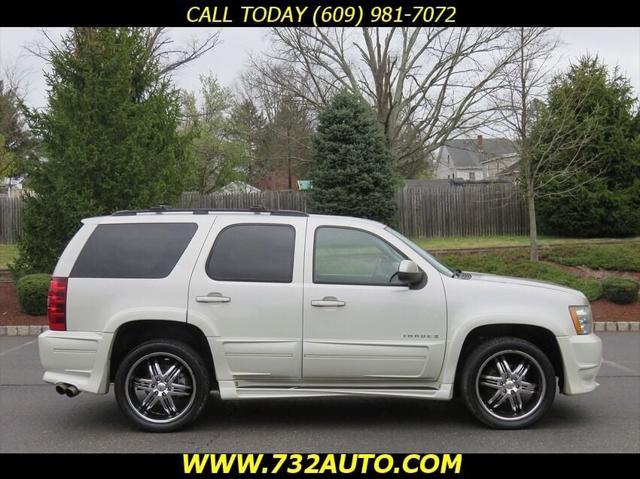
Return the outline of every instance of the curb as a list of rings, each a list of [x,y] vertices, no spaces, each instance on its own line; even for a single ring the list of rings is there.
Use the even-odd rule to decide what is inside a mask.
[[[594,332],[640,332],[640,321],[621,321],[617,322],[609,321],[596,321],[594,324]],[[47,325],[10,325],[6,326],[0,326],[0,336],[36,336],[50,329]]]
[[[621,321],[617,322],[609,321],[596,321],[594,324],[594,328],[595,332],[640,332],[640,321]]]
[[[0,336],[37,336],[43,332],[49,330],[49,326],[45,325],[9,325],[5,326],[0,326]]]

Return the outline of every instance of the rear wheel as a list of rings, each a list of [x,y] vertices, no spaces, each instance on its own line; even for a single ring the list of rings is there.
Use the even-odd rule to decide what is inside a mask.
[[[208,399],[210,382],[206,367],[201,357],[189,346],[180,342],[168,340],[154,340],[141,344],[128,354],[118,368],[115,379],[115,395],[120,408],[127,417],[138,427],[144,430],[156,432],[165,432],[174,431],[188,424],[200,414]]]
[[[517,338],[502,337],[491,340],[478,346],[467,359],[462,374],[462,392],[467,407],[479,420],[492,427],[506,429],[515,429],[529,426],[539,420],[553,403],[556,390],[556,379],[553,366],[543,351],[530,342]]]

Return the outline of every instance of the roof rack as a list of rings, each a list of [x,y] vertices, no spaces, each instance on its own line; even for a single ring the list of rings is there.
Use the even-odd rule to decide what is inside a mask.
[[[138,214],[145,214],[153,213],[157,214],[168,213],[191,213],[195,215],[207,215],[211,213],[222,212],[236,213],[247,212],[258,214],[266,213],[275,216],[309,216],[305,212],[297,210],[268,210],[261,205],[257,205],[250,208],[173,208],[163,205],[159,205],[147,209],[133,210],[122,210],[112,213],[112,216],[134,216]]]

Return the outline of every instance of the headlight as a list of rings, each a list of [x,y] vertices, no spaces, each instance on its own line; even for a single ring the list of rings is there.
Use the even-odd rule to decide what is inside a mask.
[[[591,334],[593,327],[593,323],[591,309],[589,305],[583,305],[581,306],[570,306],[569,309],[572,320],[577,334],[582,335]]]

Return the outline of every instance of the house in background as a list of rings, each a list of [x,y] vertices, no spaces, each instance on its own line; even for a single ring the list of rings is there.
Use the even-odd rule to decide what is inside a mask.
[[[237,181],[226,184],[224,187],[217,191],[219,193],[259,193],[261,190],[247,183],[240,181]]]
[[[458,139],[447,141],[439,151],[436,161],[436,179],[460,179],[468,181],[473,181],[511,178],[517,176],[517,165],[519,158],[516,148],[510,140],[502,138],[495,138],[485,139],[481,134],[475,139]]]
[[[26,191],[24,187],[24,177],[9,177],[1,178],[0,176],[0,196],[11,197],[19,197],[23,196]]]

